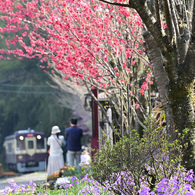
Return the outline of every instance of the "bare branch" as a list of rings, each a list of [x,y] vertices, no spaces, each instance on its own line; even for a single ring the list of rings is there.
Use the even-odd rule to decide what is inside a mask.
[[[114,3],[104,0],[100,0],[101,2],[108,3],[108,4],[120,6],[125,7],[134,8],[129,4],[123,4],[114,2]]]
[[[163,0],[163,2],[165,17],[167,26],[168,34],[169,41],[171,41],[173,36],[172,27],[172,23],[170,11],[170,6],[168,0]]]
[[[159,26],[160,28],[161,26],[160,15],[159,4],[159,0],[155,0],[155,9],[157,21],[157,23]]]

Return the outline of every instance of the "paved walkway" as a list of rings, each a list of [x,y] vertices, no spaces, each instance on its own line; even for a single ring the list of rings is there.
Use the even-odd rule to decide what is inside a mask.
[[[0,178],[0,195],[2,191],[3,192],[6,186],[9,186],[9,182],[13,180],[14,180],[14,183],[15,181],[17,185],[23,184],[27,184],[31,181],[33,180],[36,184],[38,184],[46,182],[47,174],[46,172],[36,172],[32,173],[24,174],[20,176],[19,176],[3,178]]]

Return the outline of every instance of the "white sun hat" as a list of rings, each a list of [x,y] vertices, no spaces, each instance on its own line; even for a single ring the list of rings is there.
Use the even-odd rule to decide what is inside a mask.
[[[62,132],[61,131],[58,126],[53,126],[52,129],[51,134],[54,134]]]

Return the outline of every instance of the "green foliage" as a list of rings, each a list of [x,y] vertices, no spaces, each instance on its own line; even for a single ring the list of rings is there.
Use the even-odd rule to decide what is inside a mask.
[[[22,63],[18,60],[11,60],[13,61],[7,60],[1,60],[0,63],[0,71],[1,69],[0,74],[0,78],[3,79],[1,78],[6,78],[8,75],[7,76],[8,72],[11,72],[15,69],[20,67],[21,65],[22,67]]]
[[[150,184],[151,190],[155,185],[156,183],[161,181],[164,178],[170,178],[175,170],[181,162],[182,155],[181,148],[182,148],[181,143],[178,139],[173,142],[168,142],[168,137],[165,132],[164,127],[158,127],[155,120],[151,119],[145,123],[148,128],[144,132],[143,137],[140,137],[136,130],[132,130],[131,137],[121,137],[119,141],[112,146],[111,142],[107,141],[96,154],[93,161],[92,166],[92,177],[102,184],[106,181],[111,184],[115,183],[119,178],[122,180],[121,183],[127,182],[134,181],[136,190],[140,189],[140,181],[143,176],[146,177],[146,181]],[[124,178],[124,171],[126,175]],[[117,192],[117,189],[114,190]],[[129,176],[129,180],[127,179]]]
[[[52,88],[50,85],[56,86],[50,79],[48,75],[44,73],[42,69],[40,69],[38,60],[34,59],[25,59],[20,61],[18,60],[0,60],[0,111],[1,109],[0,116],[0,148],[1,150],[4,140],[5,136],[10,135],[15,131],[20,129],[24,129],[31,128],[37,131],[44,132],[48,137],[51,131],[51,127],[56,124],[60,127],[63,134],[64,125],[69,123],[69,118],[72,112],[71,108],[67,108],[59,103],[57,96],[61,91]],[[64,96],[72,96],[72,94],[64,93]]]
[[[61,195],[66,194],[66,191],[65,193],[63,189],[59,189],[51,190],[48,188],[49,189],[45,189],[41,187],[39,187],[36,192],[36,193],[42,195],[40,194],[44,195],[42,194],[56,195]],[[70,193],[70,195],[73,195],[73,193]]]
[[[80,180],[75,177],[76,178],[73,177],[69,178],[70,183],[68,184],[62,185],[58,185],[53,189],[52,190],[47,187],[40,185],[37,188],[35,192],[35,194],[43,195],[47,194],[52,195],[77,195],[90,194],[90,195],[94,194],[105,195],[109,195],[107,194],[113,195],[113,193],[106,190],[99,184],[95,181],[91,179],[88,178]]]
[[[47,180],[54,181],[58,178],[63,177],[69,177],[73,176],[79,178],[85,177],[84,176],[89,174],[91,171],[90,165],[86,165],[81,167],[78,168],[80,169],[76,169],[76,167],[71,166],[67,166],[66,163],[63,168],[61,168],[59,172],[57,170],[54,174],[47,177]]]
[[[63,177],[72,176],[78,176],[78,172],[76,171],[75,167],[65,165],[61,170],[60,168],[60,172],[59,175]]]

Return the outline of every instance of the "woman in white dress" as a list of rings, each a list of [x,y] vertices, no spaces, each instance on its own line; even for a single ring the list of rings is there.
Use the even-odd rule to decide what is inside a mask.
[[[47,170],[48,176],[53,175],[56,171],[60,171],[60,169],[64,167],[64,159],[63,154],[62,145],[64,142],[64,136],[58,134],[61,132],[61,131],[58,126],[53,126],[52,128],[51,135],[48,139],[48,141],[47,143],[50,147],[50,151],[48,161],[48,165]]]

